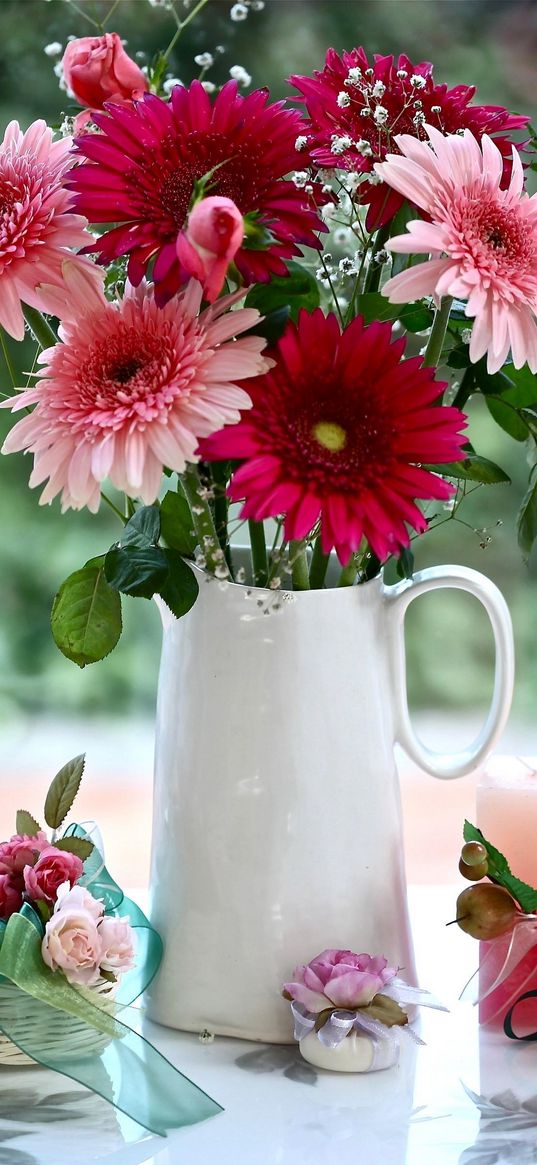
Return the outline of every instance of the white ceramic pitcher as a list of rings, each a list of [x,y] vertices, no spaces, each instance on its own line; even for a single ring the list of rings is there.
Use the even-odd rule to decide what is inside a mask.
[[[509,713],[514,671],[511,620],[499,589],[481,574],[457,565],[422,570],[411,580],[387,588],[379,578],[357,587],[288,593],[221,583],[201,575],[199,600],[187,616],[178,621],[162,606],[163,646],[158,699],[152,869],[152,921],[165,940],[164,964],[149,992],[149,1016],[171,1027],[273,1042],[292,1040],[289,1006],[280,998],[280,988],[295,966],[330,946],[385,955],[411,983],[416,981],[407,911],[401,806],[392,746],[400,742],[412,759],[433,776],[448,778],[466,774],[483,759],[498,739]],[[459,754],[441,755],[428,750],[415,736],[407,707],[403,624],[406,608],[421,594],[440,587],[460,588],[479,598],[490,616],[496,644],[496,673],[492,704],[485,726],[473,745]]]

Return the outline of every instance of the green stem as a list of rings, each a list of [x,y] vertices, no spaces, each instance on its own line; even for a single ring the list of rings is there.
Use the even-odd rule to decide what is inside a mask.
[[[33,308],[25,305],[23,309],[23,313],[35,339],[43,350],[57,344],[59,338],[40,312]]]
[[[116,515],[120,520],[123,526],[127,522],[125,517],[108,496],[101,490],[101,497],[103,500]]]
[[[248,525],[250,537],[253,574],[253,578],[254,586],[266,587],[268,575],[267,554],[265,536],[264,523],[260,521],[249,520]]]
[[[475,376],[473,367],[467,367],[463,375],[458,390],[452,402],[452,406],[462,410],[473,391],[475,386]]]
[[[321,536],[319,535],[316,539],[314,544],[309,573],[309,581],[311,589],[322,589],[324,585],[326,573],[329,561],[329,554],[324,553],[322,547]]]
[[[119,6],[120,0],[114,0],[108,12],[104,18],[102,22],[103,29],[108,22],[118,6]]]
[[[381,272],[381,264],[375,261],[379,251],[383,249],[385,243],[389,237],[391,224],[386,224],[378,230],[376,236],[369,263],[369,267],[364,290],[365,293],[372,292],[376,292],[379,288]]]
[[[201,552],[205,560],[207,570],[214,574],[217,567],[222,565],[222,554],[209,504],[203,496],[203,489],[196,465],[189,465],[181,476],[181,480],[192,514],[193,524],[197,535]]]
[[[353,555],[351,557],[346,566],[342,569],[338,583],[338,587],[351,586],[354,584],[357,574],[357,566]]]
[[[435,367],[439,363],[446,332],[453,300],[449,295],[441,299],[440,307],[436,310],[429,338],[423,359],[425,365]]]
[[[178,22],[178,27],[171,41],[163,54],[164,59],[168,60],[169,56],[176,44],[182,32],[195,17],[203,8],[209,0],[198,0],[197,4],[183,21],[179,19],[174,9],[174,13]]]
[[[305,541],[294,541],[289,542],[289,561],[292,568],[292,578],[294,590],[309,590],[310,586]]]
[[[15,373],[6,343],[3,329],[0,327],[0,342],[5,362],[13,387],[16,387],[16,382]]]
[[[226,492],[227,479],[224,462],[213,462],[210,467],[213,482],[214,500],[213,505],[214,519],[217,536],[232,578],[233,576],[233,566],[228,534],[228,524],[229,504]]]
[[[79,7],[73,0],[69,0],[70,8],[78,13],[81,17],[87,21],[101,32],[102,32],[103,27],[100,21],[95,20]]]

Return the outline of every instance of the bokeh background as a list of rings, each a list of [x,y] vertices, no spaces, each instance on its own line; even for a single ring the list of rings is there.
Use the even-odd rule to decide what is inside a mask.
[[[117,536],[117,523],[110,511],[60,515],[58,503],[40,509],[36,493],[28,490],[29,458],[0,458],[1,537],[0,544],[0,757],[3,767],[2,836],[10,830],[16,783],[35,792],[67,757],[87,748],[93,774],[102,779],[81,804],[87,816],[108,814],[105,785],[111,781],[122,795],[129,790],[131,814],[118,858],[129,875],[130,834],[134,828],[147,836],[154,708],[160,641],[159,618],[151,602],[126,600],[126,627],[118,649],[103,663],[81,670],[59,655],[49,630],[50,603],[61,580],[93,555],[104,551]],[[222,85],[233,65],[242,65],[252,77],[252,87],[267,85],[275,98],[290,95],[287,75],[321,67],[327,46],[348,50],[361,42],[369,52],[406,52],[413,61],[433,60],[437,82],[476,84],[480,102],[503,105],[536,117],[537,5],[531,0],[269,0],[243,22],[230,19],[231,0],[212,0],[183,33],[170,60],[172,74],[187,84],[200,73],[193,57],[207,50],[217,58],[206,78]],[[499,462],[511,474],[513,485],[479,488],[461,515],[468,525],[449,521],[419,542],[416,566],[452,561],[482,570],[503,589],[514,618],[517,653],[517,679],[513,716],[502,750],[513,753],[532,753],[537,683],[536,559],[525,565],[516,544],[515,515],[527,483],[526,447],[502,434],[479,408],[473,410],[471,435],[479,452]],[[409,689],[425,740],[442,744],[465,743],[489,702],[492,673],[492,642],[486,619],[474,600],[459,593],[443,592],[414,603],[408,618]],[[73,109],[54,72],[55,59],[43,51],[55,42],[64,47],[69,36],[92,35],[114,0],[0,0],[0,123],[17,118],[24,127],[38,116],[57,126]],[[165,5],[144,0],[118,0],[106,27],[126,39],[128,52],[143,64],[170,41],[175,25]],[[469,811],[473,782],[458,783],[460,792],[444,792],[443,812],[451,811],[457,852],[461,811]],[[7,342],[7,352],[18,382],[31,365],[32,348]],[[415,805],[434,783],[414,773]],[[9,371],[0,351],[0,391],[10,392]],[[10,415],[0,413],[0,433],[9,429]],[[177,10],[186,14],[188,6],[177,0]],[[417,876],[428,872],[422,861]]]

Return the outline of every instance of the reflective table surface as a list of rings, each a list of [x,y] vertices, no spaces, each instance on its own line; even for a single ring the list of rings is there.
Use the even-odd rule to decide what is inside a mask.
[[[218,1101],[226,1111],[211,1119],[161,1138],[153,1136],[95,1096],[56,1073],[32,1068],[0,1069],[0,1165],[84,1165],[94,1161],[118,1165],[320,1165],[522,1165],[537,1164],[537,1043],[518,1043],[478,1028],[476,1009],[469,1003],[458,1003],[458,995],[477,965],[478,944],[455,927],[444,927],[454,913],[456,889],[422,886],[410,890],[410,904],[421,983],[451,1009],[446,1013],[422,1008],[415,1028],[426,1042],[422,1048],[404,1039],[399,1065],[379,1073],[347,1075],[315,1070],[303,1061],[296,1047],[267,1046],[220,1038],[210,1043],[144,1021],[143,1032],[182,1071]]]

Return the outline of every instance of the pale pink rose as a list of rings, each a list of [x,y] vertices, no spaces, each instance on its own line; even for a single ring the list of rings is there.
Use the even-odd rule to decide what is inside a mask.
[[[77,38],[69,42],[62,60],[64,76],[68,86],[81,105],[94,109],[102,109],[106,101],[123,103],[142,96],[149,88],[148,80],[137,65],[127,54],[117,33],[107,33],[101,36]]]
[[[33,866],[39,856],[50,844],[47,836],[43,831],[39,831],[35,836],[20,835],[16,834],[11,837],[10,841],[0,844],[0,873],[13,873],[22,875],[25,866]]]
[[[64,910],[85,911],[97,922],[103,918],[104,906],[102,902],[94,897],[88,890],[78,885],[72,887],[68,881],[58,887],[56,902],[54,908],[54,913]]]
[[[134,933],[127,918],[104,917],[98,928],[102,948],[101,961],[100,965],[102,970],[109,971],[117,975],[128,970],[133,967],[135,951],[134,938]]]
[[[96,984],[100,977],[100,964],[102,949],[97,923],[88,911],[81,909],[63,909],[53,914],[46,924],[41,949],[44,962],[54,971],[62,971],[69,983],[90,987]]]
[[[283,991],[293,999],[303,1004],[309,1012],[318,1013],[328,1008],[339,1008],[351,1010],[367,1005],[397,974],[397,969],[389,966],[387,961],[383,956],[373,957],[365,953],[357,954],[347,950],[326,949],[306,965],[298,966],[293,973],[293,981],[284,985]]]
[[[244,237],[244,220],[236,204],[228,197],[210,196],[197,203],[190,213],[184,230],[180,232],[177,241],[177,254],[180,262],[187,273],[202,282],[205,298],[211,303],[215,301],[223,287],[228,268],[242,244]]]
[[[6,920],[20,909],[23,899],[22,888],[22,879],[14,877],[11,873],[0,873],[0,919]]]
[[[80,858],[75,854],[60,850],[49,844],[41,854],[35,866],[26,866],[24,870],[24,880],[27,893],[30,899],[34,901],[43,900],[51,904],[55,902],[59,887],[67,881],[72,887],[83,874],[83,864]]]

